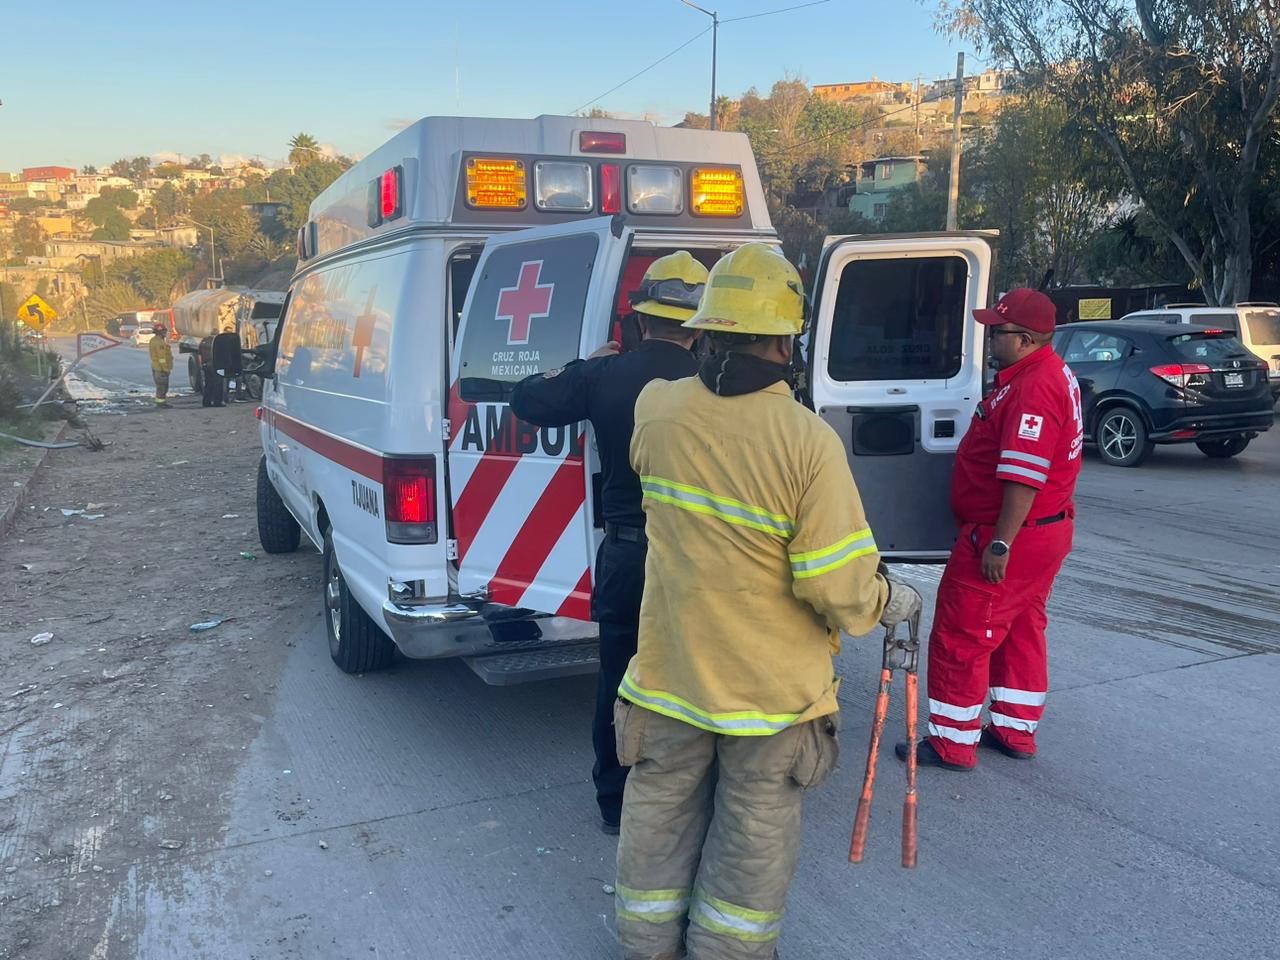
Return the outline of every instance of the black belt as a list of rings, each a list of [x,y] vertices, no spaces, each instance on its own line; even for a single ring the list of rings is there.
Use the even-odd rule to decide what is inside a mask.
[[[647,536],[643,527],[636,527],[611,523],[606,525],[606,537],[615,541],[643,544],[647,544]]]
[[[1068,513],[1064,511],[1055,515],[1038,519],[1033,521],[1027,521],[1022,525],[1027,527],[1034,526],[1043,526],[1052,524],[1063,520],[1068,517]]]

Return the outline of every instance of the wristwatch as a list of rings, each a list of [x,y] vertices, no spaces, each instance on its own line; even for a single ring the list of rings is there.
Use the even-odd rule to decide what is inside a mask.
[[[1010,544],[1003,540],[995,539],[990,542],[989,548],[994,556],[1003,556],[1009,553],[1010,549]]]

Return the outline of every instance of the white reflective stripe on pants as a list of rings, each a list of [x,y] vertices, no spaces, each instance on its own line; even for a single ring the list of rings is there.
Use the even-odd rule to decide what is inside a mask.
[[[1034,733],[1038,725],[1038,721],[1013,717],[993,711],[989,715],[991,723],[996,726],[1018,730],[1029,733]]]
[[[1002,687],[990,687],[990,693],[992,701],[1001,701],[1007,703],[1036,707],[1045,705],[1047,693],[1031,691]]]
[[[968,707],[961,707],[941,701],[929,698],[929,708],[931,713],[957,721],[971,721],[978,718],[982,709],[982,703]]]
[[[981,729],[963,730],[949,726],[941,725],[930,722],[928,728],[930,735],[949,740],[955,743],[969,745],[977,743],[981,736]]]

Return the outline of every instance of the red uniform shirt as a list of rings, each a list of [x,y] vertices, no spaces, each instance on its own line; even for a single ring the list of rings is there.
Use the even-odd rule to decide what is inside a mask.
[[[1079,388],[1074,374],[1048,344],[996,374],[994,389],[979,405],[957,452],[952,481],[951,506],[959,523],[996,523],[1003,501],[1003,480],[1021,483],[1038,490],[1027,519],[1032,521],[1065,513],[1074,515],[1072,496],[1081,464],[1083,429]]]

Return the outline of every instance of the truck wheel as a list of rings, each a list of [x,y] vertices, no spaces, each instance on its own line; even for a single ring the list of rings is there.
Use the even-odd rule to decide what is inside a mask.
[[[1222,459],[1234,457],[1245,450],[1250,442],[1250,438],[1241,436],[1218,440],[1200,441],[1195,444],[1207,457],[1218,459]]]
[[[300,543],[301,531],[300,526],[288,509],[271,481],[265,465],[265,456],[260,459],[257,476],[257,523],[260,542],[265,552],[272,554],[290,553],[296,551]]]
[[[331,534],[326,530],[324,541],[324,613],[331,657],[339,668],[349,674],[366,673],[385,668],[393,662],[396,650],[394,643],[351,596],[337,562]]]
[[[1148,438],[1146,428],[1141,416],[1135,409],[1127,406],[1117,406],[1106,411],[1101,417],[1095,435],[1099,453],[1103,461],[1113,466],[1136,467],[1146,460],[1154,446]]]
[[[203,394],[203,372],[197,357],[193,356],[188,356],[188,377],[190,387],[193,393]]]
[[[250,399],[256,402],[262,400],[263,380],[260,375],[251,373],[243,375],[243,381],[245,392]]]

